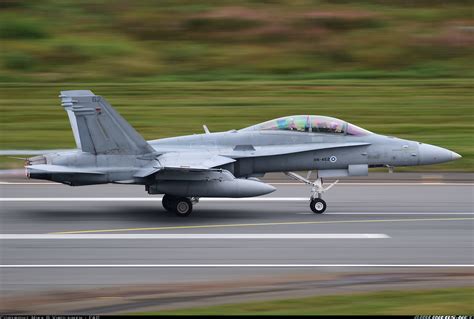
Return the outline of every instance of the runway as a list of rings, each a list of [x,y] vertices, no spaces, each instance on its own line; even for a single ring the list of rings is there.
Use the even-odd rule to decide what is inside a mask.
[[[309,187],[293,184],[276,184],[277,192],[260,198],[236,200],[218,199],[205,199],[196,205],[192,215],[183,219],[163,210],[158,197],[148,196],[140,186],[106,185],[74,188],[57,184],[34,184],[14,183],[0,185],[1,195],[0,231],[1,283],[0,293],[4,296],[26,292],[53,291],[75,288],[86,289],[130,285],[209,282],[264,276],[278,277],[293,274],[306,275],[311,274],[356,271],[380,271],[384,269],[429,268],[453,268],[472,269],[474,262],[473,228],[474,224],[474,186],[468,183],[410,183],[338,184],[324,197],[328,204],[327,212],[321,216],[311,213],[308,206]]]

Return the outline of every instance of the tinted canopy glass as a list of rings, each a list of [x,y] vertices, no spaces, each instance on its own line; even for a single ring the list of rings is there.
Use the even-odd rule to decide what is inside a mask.
[[[372,133],[361,128],[338,119],[330,117],[311,115],[298,115],[285,117],[272,120],[246,128],[242,130],[271,131],[293,131],[319,133],[340,134],[356,136],[361,136],[370,134]]]

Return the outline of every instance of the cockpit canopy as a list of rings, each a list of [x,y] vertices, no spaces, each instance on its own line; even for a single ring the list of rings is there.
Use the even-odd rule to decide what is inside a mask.
[[[321,133],[336,134],[356,136],[362,136],[372,134],[371,132],[357,126],[335,118],[323,116],[311,115],[296,115],[275,119],[242,129],[242,131],[292,131],[314,133]]]

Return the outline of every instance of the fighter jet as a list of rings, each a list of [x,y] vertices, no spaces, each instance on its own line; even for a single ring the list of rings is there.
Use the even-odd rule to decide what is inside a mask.
[[[376,134],[340,119],[316,115],[293,115],[272,120],[237,130],[211,133],[204,125],[205,133],[146,141],[124,118],[119,115],[105,99],[88,90],[73,90],[60,92],[61,103],[69,118],[77,149],[55,151],[27,159],[25,167],[28,178],[48,180],[74,186],[114,183],[143,185],[149,195],[163,194],[162,205],[167,210],[182,216],[190,215],[194,205],[203,197],[248,197],[264,195],[275,191],[275,187],[257,179],[269,172],[282,172],[294,179],[310,186],[309,207],[315,214],[325,213],[327,205],[321,196],[337,182],[325,186],[322,179],[368,175],[369,168],[425,165],[451,161],[461,158],[459,154],[443,148],[414,141]],[[293,171],[309,171],[305,178]],[[315,171],[316,179],[310,180],[311,171]]]

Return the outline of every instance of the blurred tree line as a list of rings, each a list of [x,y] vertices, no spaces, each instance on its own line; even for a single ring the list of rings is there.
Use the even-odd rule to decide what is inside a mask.
[[[89,1],[57,0],[2,0],[0,12],[0,81],[7,82],[40,80],[45,82],[90,80],[119,82],[126,81],[165,79],[220,80],[291,78],[296,79],[327,78],[365,78],[396,77],[400,78],[473,77],[472,63],[474,38],[473,1],[461,0],[442,1],[374,0],[357,1],[291,0],[244,1],[210,0],[195,1],[189,0],[138,0],[134,1],[118,0]]]

